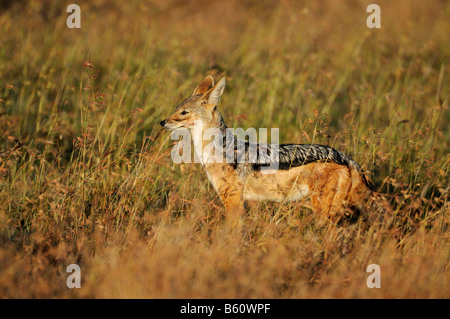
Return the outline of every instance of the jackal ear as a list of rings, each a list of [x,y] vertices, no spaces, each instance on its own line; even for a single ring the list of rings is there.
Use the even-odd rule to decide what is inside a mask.
[[[220,99],[225,87],[226,83],[226,80],[224,76],[217,84],[206,93],[204,94],[204,98],[208,98],[208,104],[211,105],[215,106],[219,103]]]
[[[212,76],[210,75],[209,75],[205,77],[201,82],[195,89],[193,93],[193,95],[197,95],[206,93],[209,90],[214,86],[214,80]]]

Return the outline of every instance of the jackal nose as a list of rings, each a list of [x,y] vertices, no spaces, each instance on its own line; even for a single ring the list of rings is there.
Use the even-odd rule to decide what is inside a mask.
[[[165,120],[164,120],[160,122],[160,124],[163,128],[165,126],[166,122]]]

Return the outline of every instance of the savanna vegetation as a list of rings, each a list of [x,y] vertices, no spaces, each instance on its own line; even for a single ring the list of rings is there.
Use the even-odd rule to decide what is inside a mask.
[[[444,1],[377,1],[381,8],[381,30],[366,27],[368,1],[202,1],[75,1],[81,8],[81,30],[66,27],[68,1],[0,1],[0,298],[440,298],[450,298],[449,191],[450,138],[449,125],[450,2]],[[166,131],[158,135],[159,125],[207,74],[227,77],[228,83],[219,107],[229,127],[280,128],[280,142],[327,144],[351,156],[370,174],[375,190],[388,203],[380,218],[342,226],[327,222],[299,203],[249,203],[239,231],[226,226],[224,208],[199,164],[174,164],[169,156],[173,143]],[[67,265],[76,263],[81,267],[81,289],[66,288]],[[368,264],[378,264],[381,269],[381,289],[366,287]]]

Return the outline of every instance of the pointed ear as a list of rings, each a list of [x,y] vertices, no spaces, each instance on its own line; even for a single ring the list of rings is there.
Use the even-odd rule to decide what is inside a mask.
[[[222,94],[224,90],[226,84],[226,80],[224,76],[212,89],[203,96],[208,99],[208,104],[216,106],[219,102]]]
[[[204,94],[214,86],[214,80],[212,76],[210,75],[206,76],[201,82],[195,89],[193,93],[193,95],[195,95]]]

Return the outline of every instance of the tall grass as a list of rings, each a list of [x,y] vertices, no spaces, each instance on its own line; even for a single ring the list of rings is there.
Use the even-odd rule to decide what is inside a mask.
[[[30,0],[4,5],[0,19],[0,297],[28,297],[281,298],[328,297],[387,298],[449,298],[449,110],[449,4],[441,1],[377,1],[382,10],[382,29],[367,29],[365,1],[153,1],[149,3],[108,1],[78,1],[82,11],[82,29],[66,28],[66,3]],[[233,231],[224,225],[224,208],[198,164],[174,165],[170,159],[171,141],[165,133],[158,135],[159,124],[205,75],[227,76],[228,84],[219,107],[229,127],[280,127],[280,142],[327,144],[351,156],[370,174],[376,189],[391,204],[384,219],[369,225],[361,222],[342,228],[324,221],[300,204],[249,203],[241,231]],[[74,262],[81,266],[82,289],[66,288],[66,267]],[[371,289],[366,287],[367,265],[379,264],[382,272],[382,289]]]

